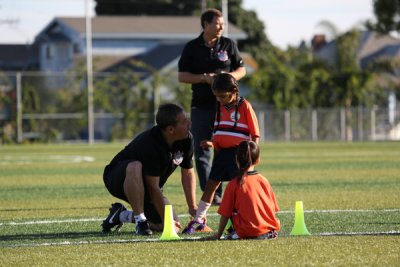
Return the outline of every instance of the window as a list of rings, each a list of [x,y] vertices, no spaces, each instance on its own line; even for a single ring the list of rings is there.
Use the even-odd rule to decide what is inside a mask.
[[[54,55],[54,48],[51,44],[47,44],[46,49],[46,59],[52,59]]]

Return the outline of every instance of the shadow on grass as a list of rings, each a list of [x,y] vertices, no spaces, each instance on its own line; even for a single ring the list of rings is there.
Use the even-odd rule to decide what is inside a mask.
[[[16,208],[0,209],[0,211],[5,211],[9,212],[18,211],[43,211],[60,210],[92,210],[96,209],[100,210],[107,210],[107,207],[75,207],[77,208],[71,207],[60,207],[58,208]]]
[[[28,241],[51,240],[56,240],[75,239],[90,238],[94,238],[112,236],[131,236],[132,234],[128,232],[122,233],[118,233],[108,234],[100,232],[94,231],[89,232],[78,232],[56,233],[50,233],[42,234],[44,233],[36,234],[24,234],[4,235],[0,236],[0,241],[20,241],[24,240]]]

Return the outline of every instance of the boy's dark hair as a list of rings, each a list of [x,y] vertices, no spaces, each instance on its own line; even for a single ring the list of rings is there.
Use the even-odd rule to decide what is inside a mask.
[[[253,141],[242,141],[239,145],[237,149],[236,156],[236,162],[238,166],[239,171],[238,182],[241,186],[244,182],[244,178],[246,174],[250,167],[256,163],[259,157],[260,152],[259,150],[259,146]]]
[[[214,17],[223,17],[223,16],[222,12],[216,9],[210,8],[212,9],[207,9],[206,11],[202,13],[201,18],[201,25],[204,30],[205,27],[205,22],[211,23],[212,22]]]
[[[221,92],[230,92],[235,93],[237,94],[235,106],[235,121],[233,127],[234,128],[236,128],[238,119],[237,117],[239,104],[243,101],[243,100],[244,99],[239,97],[239,88],[237,80],[230,74],[228,73],[220,73],[215,76],[215,77],[211,86],[212,87],[212,91]],[[217,118],[216,116],[217,126],[215,130],[217,130],[218,129],[220,121],[220,104],[217,100]]]
[[[161,129],[165,129],[169,126],[175,126],[177,123],[177,119],[178,115],[184,112],[183,108],[178,105],[169,103],[170,104],[164,104],[159,106],[156,116],[156,123]]]

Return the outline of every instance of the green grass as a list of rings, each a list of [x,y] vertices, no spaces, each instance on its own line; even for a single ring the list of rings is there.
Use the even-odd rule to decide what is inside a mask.
[[[334,142],[330,143],[269,143],[261,145],[262,153],[261,164],[256,168],[268,178],[273,187],[281,210],[278,214],[282,227],[278,239],[266,241],[245,240],[237,241],[202,241],[181,235],[181,241],[160,242],[158,233],[150,238],[134,236],[134,225],[125,225],[120,232],[106,235],[100,233],[101,220],[107,215],[110,204],[117,200],[108,193],[103,184],[102,173],[104,166],[125,144],[67,145],[28,145],[0,147],[0,261],[3,266],[131,266],[139,264],[143,266],[226,266],[230,265],[271,266],[398,266],[400,261],[400,142],[345,143]],[[186,207],[177,171],[167,183],[164,191],[181,217],[182,224],[186,224],[188,220]],[[312,235],[303,237],[289,236],[294,222],[294,205],[297,200],[303,201],[306,225]],[[216,229],[219,219],[213,206],[208,217],[209,225]],[[196,238],[203,236],[197,233]]]

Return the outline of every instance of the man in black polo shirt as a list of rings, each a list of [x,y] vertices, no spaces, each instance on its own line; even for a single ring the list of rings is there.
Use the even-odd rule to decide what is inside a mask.
[[[246,72],[237,46],[233,40],[222,36],[224,25],[224,20],[223,15],[219,10],[213,9],[208,9],[201,15],[201,24],[203,31],[199,37],[188,42],[184,48],[179,61],[179,82],[192,84],[192,92],[191,115],[192,126],[191,130],[194,138],[194,149],[196,168],[199,179],[201,190],[204,191],[206,183],[208,179],[211,168],[211,162],[212,150],[203,150],[200,146],[200,141],[205,140],[211,140],[216,108],[216,99],[211,90],[211,85],[215,75],[221,72],[228,72],[238,80],[245,76]],[[220,186],[215,195],[214,204],[218,204],[223,190]]]
[[[168,200],[163,194],[162,189],[168,178],[179,165],[181,168],[182,184],[190,214],[194,216],[197,210],[196,197],[196,181],[193,166],[193,143],[191,134],[189,130],[191,123],[182,108],[174,104],[166,104],[159,107],[156,117],[156,126],[140,134],[113,158],[109,164],[105,167],[103,177],[106,188],[115,197],[126,201],[131,205],[132,211],[128,210],[120,203],[112,204],[109,215],[102,223],[103,232],[110,232],[112,228],[118,229],[125,222],[136,222],[136,235],[152,235],[152,230],[163,230],[164,205],[169,204]],[[177,217],[174,212],[175,227],[179,230],[181,226]]]

